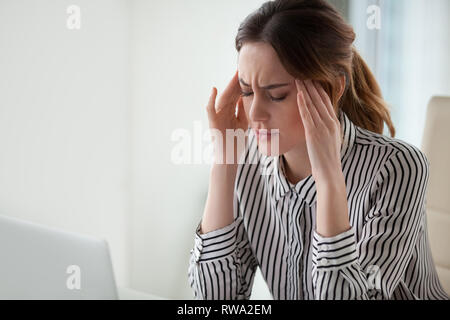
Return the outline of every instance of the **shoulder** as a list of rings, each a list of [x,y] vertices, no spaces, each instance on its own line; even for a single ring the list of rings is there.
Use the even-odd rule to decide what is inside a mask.
[[[372,132],[357,126],[356,131],[356,144],[367,145],[378,150],[377,154],[381,153],[385,155],[378,171],[378,181],[388,179],[400,184],[400,180],[410,183],[417,180],[424,182],[428,179],[430,163],[425,154],[416,146],[401,139],[389,137],[384,135]]]

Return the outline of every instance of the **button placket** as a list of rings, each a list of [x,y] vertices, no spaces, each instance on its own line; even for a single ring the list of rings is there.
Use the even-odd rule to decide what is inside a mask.
[[[295,269],[293,265],[294,261],[293,260],[292,251],[292,247],[294,236],[295,229],[294,226],[294,220],[295,218],[293,212],[294,207],[297,197],[296,191],[291,188],[289,198],[290,203],[289,203],[287,215],[288,223],[287,229],[289,230],[288,235],[288,279],[289,294],[291,298],[295,298],[292,291],[295,286],[292,285],[295,277],[294,271]]]
[[[304,215],[304,210],[305,202],[303,199],[302,202],[299,208],[299,210],[296,214],[295,218],[298,223],[297,223],[296,227],[296,232],[297,240],[299,244],[299,256],[297,261],[298,269],[298,273],[297,277],[299,284],[299,290],[298,294],[300,299],[303,299],[304,295],[303,291],[304,289],[303,266],[304,260],[303,253],[304,249],[303,236],[303,232],[302,232],[305,226],[304,225],[301,220]]]

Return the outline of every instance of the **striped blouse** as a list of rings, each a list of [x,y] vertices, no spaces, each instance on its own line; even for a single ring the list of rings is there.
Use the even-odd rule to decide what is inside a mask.
[[[273,298],[286,300],[307,299],[448,299],[437,275],[429,245],[426,214],[426,191],[429,175],[429,161],[418,148],[401,140],[374,133],[353,124],[343,111],[339,115],[343,137],[341,148],[342,169],[345,178],[351,229],[332,237],[322,237],[315,231],[316,201],[317,196],[315,182],[311,174],[294,185],[286,179],[283,156],[267,156],[258,152],[255,136],[249,128],[249,144],[245,152],[245,162],[238,165],[234,193],[234,221],[228,226],[203,234],[199,233],[201,222],[197,226],[188,266],[188,277],[195,299],[250,299],[256,267],[259,267]]]

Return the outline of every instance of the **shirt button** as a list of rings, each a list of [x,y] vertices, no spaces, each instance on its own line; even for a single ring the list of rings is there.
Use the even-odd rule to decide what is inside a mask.
[[[324,266],[327,265],[328,265],[328,259],[327,258],[323,258],[321,261],[323,266],[324,264]]]

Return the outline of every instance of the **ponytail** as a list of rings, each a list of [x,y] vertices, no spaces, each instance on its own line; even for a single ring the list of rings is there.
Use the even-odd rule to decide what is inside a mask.
[[[351,76],[348,80],[348,87],[340,100],[340,107],[346,114],[353,123],[360,127],[376,133],[383,134],[384,124],[385,122],[393,139],[395,136],[395,129],[391,120],[389,107],[382,97],[381,90],[374,76],[367,65],[354,46],[352,46],[352,69]]]

